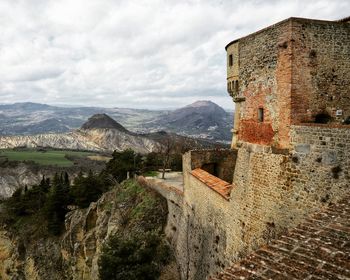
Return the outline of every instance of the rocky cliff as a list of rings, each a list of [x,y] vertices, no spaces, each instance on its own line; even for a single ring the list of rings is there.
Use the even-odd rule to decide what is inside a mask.
[[[135,231],[142,231],[144,225],[153,224],[156,218],[155,224],[165,224],[167,209],[165,199],[147,189],[137,189],[137,194],[143,193],[143,198],[137,199],[131,205],[127,193],[119,194],[124,191],[119,186],[104,194],[98,201],[93,203],[86,209],[77,209],[69,212],[66,216],[64,233],[59,237],[40,236],[40,238],[29,236],[24,230],[17,234],[13,229],[5,226],[0,230],[0,279],[33,279],[37,280],[46,279],[54,280],[73,279],[98,279],[98,262],[103,246],[110,236],[122,232],[129,234]],[[175,280],[179,279],[177,267],[173,259],[168,265],[163,267],[160,279],[167,280]],[[140,207],[145,210],[144,201],[151,201],[156,202],[148,205],[150,211],[146,211],[147,215],[141,215],[133,216],[133,209]]]
[[[3,198],[10,197],[17,188],[27,185],[33,185],[39,183],[41,179],[44,174],[40,171],[36,171],[26,165],[22,163],[14,166],[0,167],[0,199]]]

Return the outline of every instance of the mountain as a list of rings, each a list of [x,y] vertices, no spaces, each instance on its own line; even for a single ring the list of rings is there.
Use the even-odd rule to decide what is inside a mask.
[[[216,140],[230,141],[231,137],[232,116],[222,108],[216,104],[210,101],[197,101],[197,102],[176,110],[170,112],[157,118],[147,125],[149,127],[157,126],[162,129],[193,137]]]
[[[113,128],[112,120],[116,120],[125,130],[121,127],[117,128],[124,132],[129,131],[131,133],[148,133],[163,130],[195,138],[225,142],[231,141],[231,131],[233,117],[232,113],[227,112],[213,102],[207,101],[197,101],[197,102],[176,110],[153,110],[139,109],[117,108],[81,107],[59,107],[42,104],[30,103],[17,103],[9,105],[0,105],[0,135],[27,135],[51,133],[62,133],[71,132],[81,127],[88,118],[93,115],[98,115],[97,119],[92,119],[90,123],[86,124],[88,127],[92,126],[101,125],[107,128]],[[104,116],[104,121],[98,120],[102,115],[111,117],[108,121]],[[93,123],[97,120],[97,124]]]
[[[120,124],[106,114],[96,114],[89,118],[87,122],[82,125],[81,129],[116,129],[123,132],[128,133],[128,130],[126,129]]]

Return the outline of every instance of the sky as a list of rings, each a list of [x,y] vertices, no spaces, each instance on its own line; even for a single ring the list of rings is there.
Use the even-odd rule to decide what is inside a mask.
[[[151,109],[180,107],[198,100],[210,100],[228,109],[233,108],[233,103],[226,91],[226,60],[225,45],[234,39],[241,37],[291,16],[334,20],[350,16],[350,0],[297,0],[293,1],[261,0],[250,1],[190,0],[185,1],[177,0],[126,0],[0,0],[0,103],[35,102],[57,105],[74,105],[112,107],[146,108]]]

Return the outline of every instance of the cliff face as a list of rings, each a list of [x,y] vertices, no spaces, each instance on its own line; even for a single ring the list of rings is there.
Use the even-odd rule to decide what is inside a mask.
[[[23,164],[19,164],[15,167],[0,167],[0,198],[6,198],[11,196],[15,190],[22,186],[27,185],[33,185],[39,183],[43,175],[40,171],[36,172],[28,167],[27,165]]]
[[[120,203],[117,198],[120,189],[117,187],[112,190],[104,194],[97,202],[91,203],[89,207],[85,209],[77,209],[70,212],[66,215],[65,226],[65,231],[59,238],[45,237],[32,241],[30,236],[24,237],[20,237],[14,234],[7,228],[3,227],[0,231],[0,279],[24,279],[47,280],[82,279],[87,280],[94,279],[98,279],[98,260],[100,256],[103,245],[108,239],[119,231],[125,230],[125,212],[123,216]],[[161,278],[165,280],[175,280],[179,279],[176,265],[173,260],[170,264],[163,268]],[[159,217],[165,217],[167,209],[157,208],[165,203],[164,199],[157,195],[158,206],[154,209]]]
[[[97,202],[91,204],[89,208],[85,209],[78,209],[67,214],[65,223],[66,231],[61,240],[61,247],[60,247],[63,263],[67,264],[69,274],[74,279],[98,279],[98,259],[100,255],[103,244],[109,236],[115,234],[121,226],[121,217],[115,202],[110,198],[115,198],[117,189],[107,193]]]
[[[30,148],[41,147],[49,147],[61,149],[81,150],[100,151],[110,151],[118,150],[120,151],[129,148],[131,148],[137,152],[144,153],[150,152],[155,150],[157,146],[156,142],[140,136],[127,133],[116,129],[104,128],[93,128],[95,129],[79,130],[73,132],[61,134],[43,134],[27,136],[0,136],[0,149],[3,149],[19,147],[26,147]]]

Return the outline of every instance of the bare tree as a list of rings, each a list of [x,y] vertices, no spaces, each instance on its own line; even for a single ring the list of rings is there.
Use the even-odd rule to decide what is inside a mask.
[[[160,141],[160,146],[159,153],[161,154],[162,160],[162,179],[165,179],[165,176],[166,168],[170,166],[169,165],[171,160],[171,154],[173,153],[175,146],[175,142],[173,138],[172,138],[170,134],[168,134],[165,138]]]

